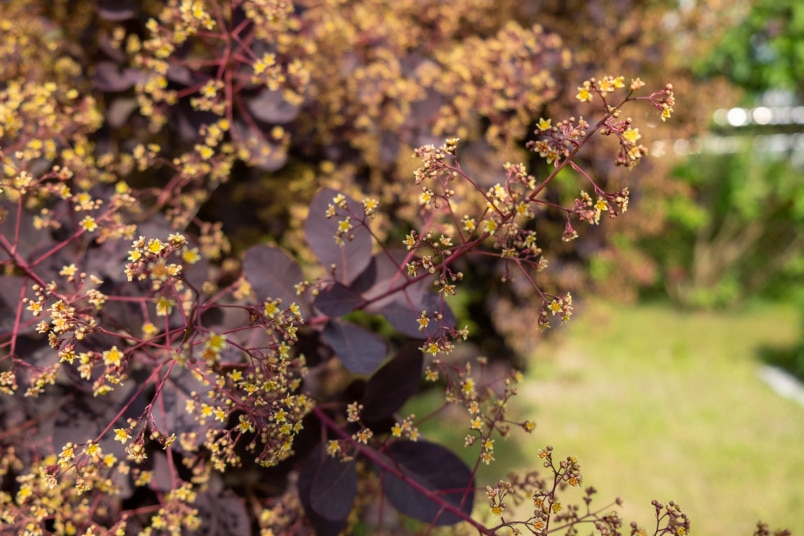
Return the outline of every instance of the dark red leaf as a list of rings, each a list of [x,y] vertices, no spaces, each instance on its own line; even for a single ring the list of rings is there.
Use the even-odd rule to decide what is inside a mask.
[[[113,62],[107,61],[101,61],[96,64],[93,80],[94,86],[101,91],[118,92],[126,90],[132,87],[138,80],[142,76],[136,70],[129,68],[125,68],[121,69],[119,65]]]
[[[385,342],[381,337],[356,325],[336,320],[329,320],[322,333],[322,337],[328,345],[332,348],[339,359],[348,370],[356,374],[369,374],[375,371],[381,362],[385,359],[387,350]]]
[[[318,193],[311,202],[307,219],[305,223],[305,234],[310,247],[324,268],[328,270],[333,266],[335,267],[334,279],[348,285],[367,267],[371,260],[372,244],[371,236],[366,228],[360,224],[365,216],[362,205],[350,197],[346,196],[353,237],[350,241],[344,236],[344,245],[338,245],[335,238],[338,231],[339,222],[348,217],[343,208],[338,210],[338,214],[330,218],[326,217],[328,207],[339,193],[333,189],[325,188]]]
[[[377,299],[366,307],[366,311],[380,313],[401,333],[414,338],[423,339],[439,335],[442,329],[455,327],[456,319],[450,308],[439,295],[431,291],[433,277],[428,277],[412,282],[406,271],[406,262],[411,262],[407,252],[403,250],[393,250],[388,253],[380,253],[374,256],[372,264],[353,285],[358,288],[367,286],[369,279],[373,278],[370,288],[362,294],[365,300]],[[439,320],[433,319],[426,328],[420,331],[418,319],[422,311],[427,311],[429,315],[439,311],[443,317]],[[398,288],[397,292],[388,293]]]
[[[128,381],[121,386],[117,386],[115,390],[103,397],[95,397],[90,393],[76,391],[60,406],[53,430],[53,446],[58,450],[69,441],[78,444],[95,439],[110,425],[127,428],[126,418],[140,416],[146,405],[144,397],[135,395],[136,384],[134,381]],[[122,458],[126,456],[123,445],[115,440],[113,432],[107,432],[98,443],[104,451]],[[120,409],[126,407],[125,411],[121,417]],[[130,400],[136,396],[135,401]]]
[[[130,116],[139,106],[135,98],[124,98],[116,98],[112,101],[107,110],[106,114],[108,125],[115,128],[119,128],[126,124]]]
[[[455,328],[456,320],[449,306],[437,295],[419,288],[413,287],[401,293],[392,301],[377,309],[399,332],[413,338],[423,339],[439,336],[443,328]],[[422,311],[427,311],[429,315],[435,312],[440,312],[442,316],[438,321],[434,319],[420,332],[418,319]],[[374,308],[367,308],[368,311],[374,311]]]
[[[131,2],[118,0],[102,0],[98,8],[98,15],[103,19],[118,22],[128,20],[137,16],[137,9]]]
[[[416,392],[421,378],[423,363],[423,355],[416,342],[411,342],[404,346],[389,362],[384,365],[369,379],[362,401],[364,408],[361,415],[365,422],[379,421],[391,416],[402,407],[407,400]]]
[[[346,523],[346,519],[353,505],[356,493],[357,476],[354,461],[345,464],[328,456],[324,450],[323,445],[319,443],[311,453],[299,474],[298,485],[299,497],[306,514],[319,536],[337,536]],[[329,479],[342,472],[345,478],[341,488],[332,488],[333,485],[338,486],[337,479],[334,485]],[[335,463],[346,466],[342,468],[331,467]],[[331,501],[336,504],[328,505],[324,499]],[[315,506],[311,497],[316,494]],[[322,471],[324,466],[328,467]]]
[[[357,489],[357,474],[355,461],[343,462],[324,453],[322,459],[318,460],[312,458],[310,464],[318,466],[314,476],[310,493],[310,501],[313,509],[328,520],[335,521],[346,518],[353,507]]]
[[[180,436],[186,433],[187,437],[185,441],[175,443],[172,448],[184,452],[186,447],[200,447],[205,440],[206,434],[209,430],[222,429],[225,424],[213,419],[209,419],[202,425],[186,410],[188,400],[192,400],[198,404],[205,403],[215,407],[218,403],[206,394],[210,392],[211,384],[200,381],[187,367],[174,367],[155,398],[153,405],[152,415],[157,428],[166,435],[174,434]]]
[[[239,535],[248,536],[252,534],[252,527],[248,512],[242,500],[230,490],[226,490],[219,494],[210,491],[200,492],[192,506],[198,509],[198,516],[201,521],[200,528],[192,532],[200,536],[222,536]]]
[[[246,104],[250,112],[257,118],[265,122],[275,124],[291,122],[299,113],[300,107],[285,100],[282,91],[278,90],[272,91],[264,87],[258,94],[247,99]]]
[[[285,147],[267,138],[261,130],[236,120],[231,123],[230,133],[233,143],[240,150],[244,150],[249,154],[248,164],[266,171],[275,171],[281,169],[286,164],[288,155]]]
[[[243,267],[246,277],[256,292],[258,300],[265,300],[269,298],[282,300],[282,307],[289,307],[294,301],[306,310],[306,305],[296,293],[295,285],[304,279],[302,271],[298,264],[284,252],[276,248],[264,245],[252,246],[246,253],[243,262]]]
[[[398,441],[391,444],[385,453],[402,472],[402,478],[391,472],[378,467],[379,471],[384,472],[383,487],[385,495],[391,504],[401,513],[434,525],[449,525],[457,523],[464,519],[457,513],[443,507],[444,502],[463,512],[466,518],[471,516],[474,497],[474,480],[471,471],[462,460],[443,446],[425,441]],[[423,492],[419,487],[429,491],[429,495]]]
[[[324,314],[331,317],[342,316],[350,312],[363,302],[362,297],[352,289],[340,283],[336,282],[318,293],[313,304]]]

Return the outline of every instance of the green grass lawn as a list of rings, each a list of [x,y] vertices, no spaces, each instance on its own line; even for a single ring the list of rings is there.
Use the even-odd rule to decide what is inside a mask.
[[[758,378],[758,347],[792,344],[797,338],[797,317],[793,307],[757,305],[739,313],[680,312],[665,306],[619,306],[591,303],[552,340],[535,351],[517,403],[517,413],[534,419],[538,426],[533,435],[514,433],[505,450],[497,450],[500,474],[512,467],[538,468],[537,450],[550,443],[559,458],[574,454],[581,463],[586,484],[596,486],[600,502],[620,496],[625,502],[623,513],[627,520],[650,526],[653,512],[650,500],[677,500],[692,519],[693,535],[751,535],[757,519],[804,535],[804,407],[777,395]],[[494,477],[491,472],[483,472],[480,481]]]

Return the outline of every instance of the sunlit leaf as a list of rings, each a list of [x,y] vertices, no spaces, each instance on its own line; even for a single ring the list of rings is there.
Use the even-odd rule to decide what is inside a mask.
[[[415,281],[407,275],[405,265],[411,260],[405,250],[393,250],[387,253],[379,253],[373,257],[372,263],[355,282],[353,287],[367,288],[362,294],[365,300],[373,302],[366,307],[366,311],[380,313],[402,334],[420,339],[437,336],[442,329],[455,327],[456,319],[450,307],[431,288],[434,277],[430,276]],[[434,319],[421,331],[418,319],[423,310],[430,315],[437,312],[442,315],[442,319]]]
[[[309,212],[305,225],[305,234],[309,245],[323,267],[328,270],[334,265],[334,280],[347,284],[351,283],[371,262],[372,240],[368,230],[359,223],[365,217],[362,204],[345,195],[349,215],[342,209],[337,209],[337,215],[327,218],[327,211],[333,200],[340,192],[325,187],[316,195],[310,205]],[[344,242],[341,246],[336,241],[340,221],[344,221],[348,216],[352,227],[351,232],[353,238],[344,237]]]

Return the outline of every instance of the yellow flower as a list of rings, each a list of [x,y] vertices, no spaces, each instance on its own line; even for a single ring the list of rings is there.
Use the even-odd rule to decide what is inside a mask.
[[[129,435],[128,431],[122,428],[116,428],[115,431],[115,440],[120,442],[124,444],[129,440],[131,436]]]
[[[341,448],[340,444],[338,440],[329,440],[326,448],[328,456],[334,457],[339,451],[340,453]]]
[[[423,331],[429,325],[430,321],[426,314],[426,311],[422,311],[421,315],[420,316],[417,320],[418,324],[419,324],[418,329],[419,331]]]
[[[538,129],[542,131],[546,131],[550,129],[551,127],[551,119],[548,119],[540,118],[538,124]]]
[[[157,316],[168,316],[172,311],[174,304],[173,300],[171,300],[164,296],[159,296],[156,301],[156,312]]]
[[[159,254],[164,248],[164,244],[158,239],[152,239],[148,241],[147,250],[153,254]]]
[[[103,359],[105,364],[111,366],[118,366],[121,364],[124,354],[116,347],[118,346],[113,346],[111,350],[105,351],[103,353]]]
[[[641,135],[639,133],[638,129],[634,128],[635,129],[629,128],[623,133],[623,139],[631,143],[635,143],[637,140],[641,139]]]
[[[588,86],[578,87],[578,92],[576,98],[582,102],[591,102],[593,97],[593,96]]]
[[[280,304],[278,300],[273,301],[268,301],[265,303],[264,310],[265,315],[270,318],[274,318],[278,314],[280,310],[278,305]]]
[[[365,214],[368,215],[372,215],[376,209],[379,205],[378,201],[374,199],[369,198],[362,201],[363,206]]]
[[[87,214],[80,222],[81,227],[88,232],[94,232],[98,226],[95,219]]]

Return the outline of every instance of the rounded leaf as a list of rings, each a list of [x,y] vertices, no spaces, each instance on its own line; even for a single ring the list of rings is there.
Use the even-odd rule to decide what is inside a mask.
[[[283,251],[274,247],[263,245],[252,246],[246,253],[243,262],[243,269],[246,277],[256,293],[258,300],[273,299],[281,299],[283,307],[290,306],[294,301],[304,306],[296,292],[295,285],[304,279],[302,271],[298,264]]]
[[[362,400],[364,408],[361,414],[362,419],[367,422],[379,421],[389,417],[399,410],[416,391],[421,379],[423,364],[423,355],[416,342],[410,342],[403,347],[391,360],[380,368],[368,381]]]
[[[329,206],[334,204],[333,199],[342,193],[326,187],[318,193],[311,202],[307,219],[305,223],[305,234],[311,249],[322,265],[328,270],[333,266],[335,267],[334,276],[335,280],[348,285],[360,275],[371,261],[372,245],[371,235],[363,225],[358,223],[366,216],[361,204],[344,194],[349,214],[339,207],[337,216],[327,217]],[[339,225],[348,216],[352,226],[352,239],[345,238],[343,244],[339,245],[336,241]]]
[[[329,320],[322,333],[322,337],[333,350],[345,367],[351,372],[358,374],[371,374],[385,358],[387,350],[385,342],[381,337],[356,325],[336,320]]]
[[[316,307],[324,314],[331,317],[343,316],[357,308],[363,301],[362,297],[349,287],[346,286],[341,283],[335,282],[321,291],[316,297],[313,304]]]
[[[389,446],[385,454],[392,460],[402,473],[401,478],[391,471],[384,471],[383,488],[385,494],[392,506],[402,513],[433,525],[451,525],[471,516],[474,497],[474,479],[468,466],[452,452],[437,444],[424,441],[397,441]]]

